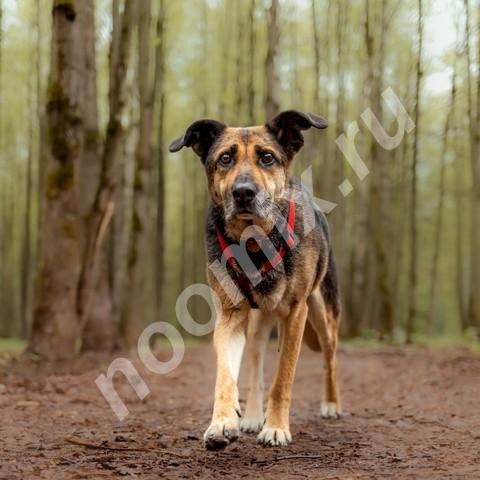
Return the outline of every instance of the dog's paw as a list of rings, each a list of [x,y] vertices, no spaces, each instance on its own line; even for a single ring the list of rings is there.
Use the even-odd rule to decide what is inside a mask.
[[[265,425],[260,433],[257,438],[258,443],[264,446],[284,446],[288,444],[292,441],[292,438],[289,430],[287,429],[269,427]]]
[[[340,404],[333,402],[322,401],[321,408],[321,416],[324,418],[340,418],[341,414],[341,409]]]
[[[240,428],[242,432],[249,433],[257,433],[261,431],[263,426],[265,422],[263,415],[256,417],[248,417],[242,418],[240,424]]]
[[[226,447],[237,439],[239,435],[238,420],[224,419],[213,421],[204,434],[204,441],[205,447],[209,450],[218,450]]]

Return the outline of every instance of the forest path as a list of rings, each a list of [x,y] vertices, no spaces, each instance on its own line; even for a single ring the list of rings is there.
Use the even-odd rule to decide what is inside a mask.
[[[324,478],[329,479],[480,478],[480,358],[465,350],[433,351],[417,348],[404,350],[385,348],[373,350],[342,349],[339,355],[339,369],[345,415],[339,420],[324,420],[319,415],[322,369],[320,356],[304,348],[298,365],[291,419],[293,443],[285,448],[262,448],[256,444],[255,436],[242,434],[237,442],[222,452],[206,452],[200,439],[210,417],[214,377],[214,355],[210,345],[188,348],[180,366],[168,375],[154,375],[135,362],[152,392],[141,402],[122,380],[115,383],[131,414],[122,423],[117,420],[94,384],[98,373],[105,372],[110,360],[105,356],[87,355],[68,365],[50,365],[19,362],[8,368],[0,367],[0,479],[33,479],[190,478]],[[267,360],[267,380],[272,379],[277,353],[271,344]],[[241,398],[245,399],[245,372],[241,371]],[[90,447],[68,442],[73,436],[74,442],[89,443]]]

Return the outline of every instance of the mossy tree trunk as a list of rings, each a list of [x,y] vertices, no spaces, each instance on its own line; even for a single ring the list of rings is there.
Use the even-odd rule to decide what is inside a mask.
[[[84,134],[80,103],[81,99],[78,71],[84,47],[80,41],[79,11],[85,7],[85,1],[75,1],[55,0],[53,4],[53,17],[51,55],[51,68],[47,100],[47,127],[48,139],[41,140],[49,143],[45,179],[45,192],[42,227],[42,247],[39,253],[39,284],[36,296],[29,350],[49,359],[63,359],[73,357],[80,334],[80,326],[76,310],[76,289],[80,266],[78,206],[75,190],[75,178],[82,153]]]

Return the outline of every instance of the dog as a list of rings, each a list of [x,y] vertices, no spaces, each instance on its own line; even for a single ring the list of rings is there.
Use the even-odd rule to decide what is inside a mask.
[[[224,448],[239,437],[239,432],[258,433],[258,443],[267,446],[283,446],[291,442],[289,418],[293,381],[302,340],[315,351],[322,351],[324,356],[325,386],[320,412],[323,417],[337,417],[342,413],[336,375],[336,354],[340,313],[340,298],[331,240],[326,217],[314,204],[311,196],[291,174],[293,159],[305,143],[302,131],[312,128],[325,129],[328,122],[321,116],[289,109],[281,113],[264,125],[245,128],[228,126],[216,120],[204,119],[191,123],[184,135],[170,143],[170,153],[190,146],[202,161],[208,181],[209,201],[206,236],[209,267],[206,272],[216,300],[217,317],[213,338],[217,361],[216,380],[212,420],[204,435],[204,444],[209,451]],[[266,414],[263,409],[264,382],[263,377],[264,354],[274,323],[278,325],[280,354],[276,374],[268,395]],[[245,343],[250,366],[245,414],[241,416],[237,383]]]

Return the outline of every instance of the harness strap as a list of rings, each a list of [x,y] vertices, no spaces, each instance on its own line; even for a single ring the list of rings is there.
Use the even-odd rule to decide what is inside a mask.
[[[267,261],[259,268],[260,276],[264,277],[270,270],[274,269],[281,263],[287,252],[287,248],[292,249],[296,246],[297,240],[294,233],[296,220],[296,207],[293,194],[292,192],[289,204],[289,208],[287,222],[287,229],[288,237],[284,244],[272,259]],[[234,271],[240,288],[250,304],[252,308],[259,308],[253,299],[252,292],[252,286],[249,278],[236,262],[229,244],[223,235],[217,227],[216,231],[219,244],[223,254],[228,264]]]

